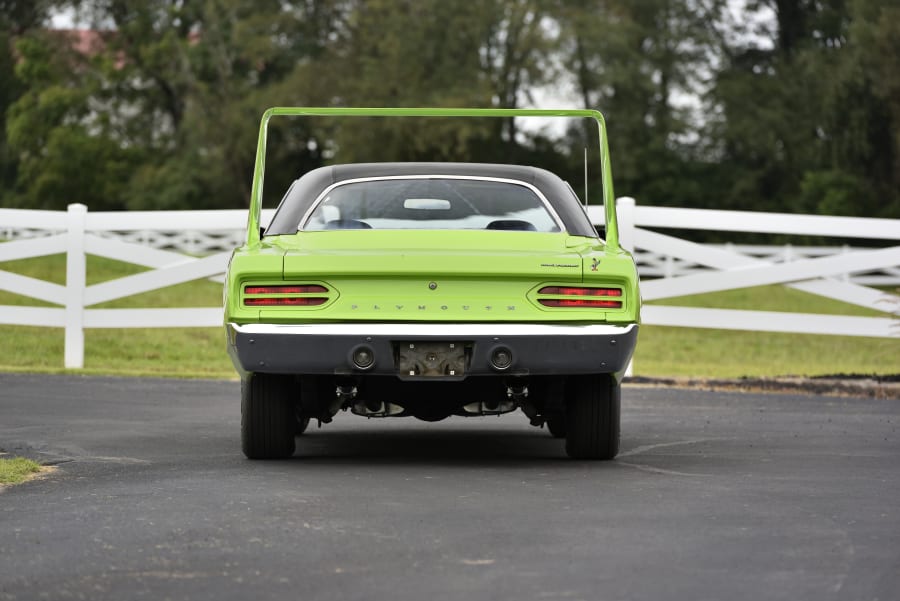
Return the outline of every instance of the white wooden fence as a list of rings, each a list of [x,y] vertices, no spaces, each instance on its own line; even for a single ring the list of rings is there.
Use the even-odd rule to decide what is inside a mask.
[[[187,229],[149,230],[110,230],[94,232],[99,236],[161,250],[170,250],[195,256],[231,250],[240,245],[247,235],[242,226],[240,229],[217,230]],[[765,260],[772,263],[791,262],[799,259],[831,256],[867,249],[855,246],[799,246],[790,244],[776,245],[743,245],[727,243],[723,244],[705,244],[705,246]],[[642,278],[675,277],[709,271],[709,267],[671,255],[642,248],[632,249]],[[900,267],[886,267],[866,273],[846,273],[835,276],[842,280],[869,286],[900,286]],[[18,228],[0,224],[0,240],[19,240],[29,238],[48,237],[62,232],[55,230],[31,228]],[[239,222],[241,211],[236,211],[235,223]]]
[[[763,260],[772,263],[781,263],[799,260],[845,254],[868,249],[864,247],[847,245],[837,246],[800,246],[792,244],[774,245],[753,245],[727,243],[723,244],[706,244],[702,246]],[[638,247],[634,253],[641,278],[675,277],[710,271],[710,267],[670,255]],[[834,276],[842,281],[869,286],[900,287],[900,267],[885,267],[865,273],[850,273],[838,274]]]
[[[130,309],[96,309],[95,305],[144,292],[202,278],[219,278],[224,273],[230,249],[199,257],[158,247],[174,246],[192,253],[203,253],[214,247],[228,249],[239,241],[247,219],[245,211],[89,212],[84,205],[70,205],[67,212],[0,209],[0,238],[0,262],[64,253],[68,256],[65,286],[0,270],[0,289],[49,303],[54,307],[0,305],[0,324],[65,328],[65,368],[83,368],[84,328],[213,327],[221,325],[221,307]],[[900,298],[862,284],[889,284],[900,271],[900,245],[877,249],[849,247],[837,253],[799,247],[777,253],[749,247],[701,245],[647,229],[703,229],[723,231],[809,235],[896,241],[900,238],[900,220],[834,217],[635,206],[634,199],[622,198],[617,205],[622,246],[636,251],[643,278],[665,276],[641,281],[644,301],[775,283],[887,313],[900,307]],[[642,313],[645,324],[710,328],[883,337],[900,336],[892,317],[860,317],[646,305]],[[97,255],[150,268],[146,272],[86,286],[86,254]],[[603,223],[603,209],[591,206],[589,212],[594,222]],[[872,272],[874,280],[855,279]],[[272,216],[264,212],[264,223]]]
[[[641,282],[641,292],[645,305],[642,314],[645,324],[691,327],[876,337],[893,337],[898,335],[895,321],[889,317],[861,317],[763,311],[717,309],[653,305],[651,301],[688,295],[781,283],[798,290],[883,312],[900,307],[900,297],[877,289],[846,281],[847,274],[897,268],[900,263],[900,246],[872,249],[858,249],[841,254],[779,263],[743,254],[729,248],[713,248],[644,228],[714,230],[720,232],[747,232],[857,238],[892,242],[900,239],[900,220],[655,207],[639,207],[631,197],[618,200],[620,239],[623,247],[643,249],[713,269],[708,271]],[[592,207],[589,214],[598,223],[604,215]]]

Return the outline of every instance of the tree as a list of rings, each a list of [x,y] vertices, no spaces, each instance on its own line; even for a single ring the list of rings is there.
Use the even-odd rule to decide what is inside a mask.
[[[431,0],[53,0],[0,3],[0,105],[7,125],[0,139],[0,174],[4,206],[55,207],[79,200],[95,208],[221,208],[247,205],[259,118],[265,107],[281,105],[521,107],[533,102],[532,89],[550,85],[562,96],[570,85],[581,107],[602,109],[607,118],[618,193],[636,196],[642,203],[893,216],[900,213],[900,0],[748,0],[748,19],[730,22],[730,0],[487,0],[459,3]],[[302,119],[274,119],[269,131],[265,199],[271,206],[297,175],[328,162],[371,160],[465,160],[535,164],[551,168],[573,182],[581,182],[583,148],[596,155],[596,132],[576,125],[564,134],[532,132],[513,119]],[[41,29],[51,11],[65,4],[94,25],[87,39]],[[593,173],[589,188],[597,189],[600,175]]]
[[[22,2],[14,0],[0,0],[0,114],[6,115],[9,109],[25,91],[26,87],[16,74],[16,63],[19,58],[14,46],[15,39],[41,25],[47,17],[47,3],[33,2]],[[5,126],[0,131],[0,205],[8,206],[16,204],[16,194],[15,189],[18,176],[18,160],[15,152],[9,146]]]
[[[386,107],[397,106],[518,107],[528,86],[539,82],[542,75],[541,58],[546,54],[548,37],[540,24],[542,12],[540,3],[533,0],[489,0],[479,3],[450,3],[439,0],[369,0],[352,3],[345,27],[318,69],[333,93],[328,104]],[[518,144],[513,120],[430,120],[387,121],[378,119],[334,122],[336,147],[342,160],[370,160],[387,157],[397,160],[464,160],[483,156],[486,142],[496,151],[507,153]]]
[[[93,92],[100,85],[89,66],[90,57],[67,51],[74,44],[69,34],[44,31],[34,31],[18,39],[16,46],[17,56],[16,75],[25,87],[25,92],[7,109],[7,132],[9,149],[14,154],[18,164],[16,179],[9,198],[10,204],[39,208],[58,209],[74,202],[81,202],[97,208],[118,208],[124,204],[126,176],[140,152],[119,146],[92,108]]]
[[[751,5],[757,9],[767,8],[773,12],[776,24],[768,46],[756,42],[724,45],[727,63],[717,76],[713,94],[721,108],[712,136],[720,142],[720,166],[730,184],[722,193],[726,205],[735,207],[877,216],[898,215],[898,182],[896,175],[900,122],[895,104],[897,86],[895,71],[899,54],[896,43],[897,3],[870,0],[814,2],[810,0],[759,0]]]
[[[321,44],[329,38],[328,29],[319,27],[337,14],[339,2],[322,1],[297,3],[290,7],[277,0],[210,0],[191,2],[167,0],[84,0],[79,3],[81,14],[94,23],[94,30],[105,31],[105,47],[89,64],[89,73],[99,83],[88,90],[92,131],[109,144],[108,153],[116,149],[138,160],[122,178],[125,190],[116,206],[123,208],[213,208],[245,206],[249,198],[257,125],[264,107],[283,103],[286,90],[282,85],[301,63],[321,52]],[[295,163],[297,154],[307,155],[306,166],[316,166],[322,162],[303,143],[270,153],[270,164]],[[276,174],[295,173],[300,165],[274,170]],[[44,162],[49,174],[64,167]],[[282,185],[291,177],[281,174]]]

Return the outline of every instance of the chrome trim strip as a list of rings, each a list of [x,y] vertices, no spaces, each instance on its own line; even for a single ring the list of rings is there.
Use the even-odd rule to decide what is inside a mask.
[[[228,328],[243,334],[302,336],[306,335],[371,336],[410,338],[421,337],[440,337],[450,340],[478,336],[550,336],[623,335],[631,332],[639,324],[630,324],[621,326],[606,324],[583,324],[579,325],[563,324],[473,323],[364,323],[252,324],[240,325],[228,322]]]
[[[527,182],[513,179],[484,176],[448,175],[430,174],[432,175],[411,175],[383,176],[349,179],[334,183],[325,188],[311,205],[301,219],[297,229],[303,231],[310,217],[315,210],[332,190],[338,187],[349,184],[376,181],[424,179],[449,179],[483,181],[487,181],[512,184],[522,186],[527,188],[536,194],[552,217],[560,232],[567,232],[564,224],[552,205],[543,193],[535,186]]]

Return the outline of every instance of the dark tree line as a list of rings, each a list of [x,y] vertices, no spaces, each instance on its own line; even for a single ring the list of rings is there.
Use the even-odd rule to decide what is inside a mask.
[[[0,134],[0,205],[56,209],[80,201],[94,209],[225,208],[246,206],[259,116],[264,108],[275,105],[517,107],[532,105],[538,91],[577,107],[600,108],[608,119],[617,194],[634,196],[645,204],[900,217],[900,0],[747,0],[741,13],[727,0],[273,0],[0,0],[0,106],[6,123]],[[335,160],[470,160],[531,163],[559,171],[581,190],[583,151],[593,133],[577,122],[563,131],[527,128],[522,120],[353,120],[299,119],[272,128],[267,187],[274,195],[302,171]],[[58,32],[48,27],[51,15],[72,10],[93,32]]]

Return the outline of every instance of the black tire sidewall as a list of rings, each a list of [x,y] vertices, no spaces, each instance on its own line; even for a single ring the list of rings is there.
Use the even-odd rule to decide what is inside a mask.
[[[621,396],[620,385],[610,373],[572,376],[566,386],[566,452],[570,457],[580,459],[611,460],[618,454],[620,430]]]
[[[290,396],[290,378],[286,376],[267,374],[254,374],[242,379],[241,428],[243,453],[250,459],[267,459],[286,458],[293,455],[295,448],[296,419],[292,400]]]

